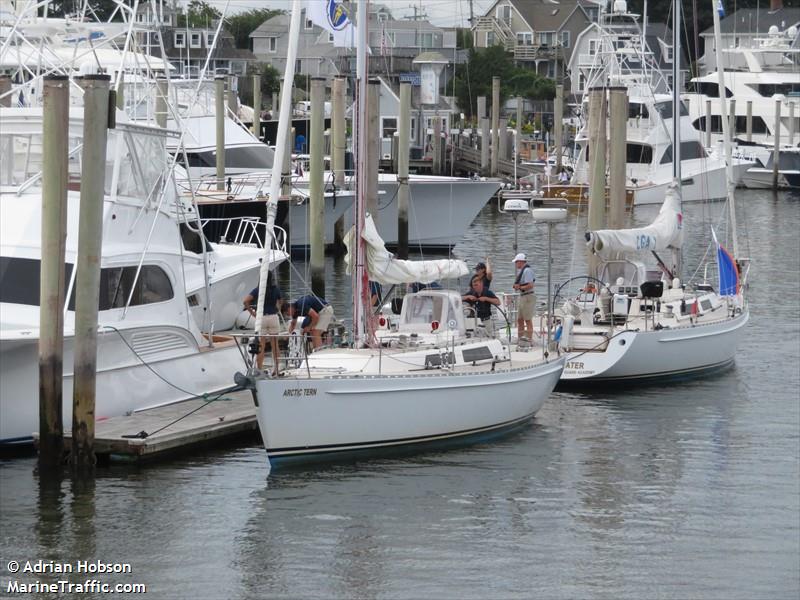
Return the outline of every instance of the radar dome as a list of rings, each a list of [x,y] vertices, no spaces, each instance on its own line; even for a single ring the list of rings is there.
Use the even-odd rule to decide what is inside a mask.
[[[623,14],[627,13],[627,4],[626,0],[614,0],[613,7],[613,12]]]

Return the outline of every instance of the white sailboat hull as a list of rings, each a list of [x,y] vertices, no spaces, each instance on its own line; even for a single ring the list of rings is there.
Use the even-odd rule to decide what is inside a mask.
[[[516,369],[492,370],[489,365],[483,372],[460,375],[438,370],[403,375],[330,377],[322,379],[276,379],[259,380],[256,385],[258,400],[257,416],[270,461],[303,462],[377,450],[451,443],[464,443],[469,439],[486,439],[520,426],[532,419],[556,384],[563,368],[564,358]]]
[[[206,393],[214,393],[232,387],[234,373],[242,368],[243,360],[237,347],[231,344],[200,350],[188,331],[177,328],[159,328],[140,327],[116,332],[107,332],[98,334],[98,359],[95,415],[98,420],[184,400]],[[0,445],[32,443],[32,433],[39,430],[39,400],[38,339],[36,335],[24,336],[7,333],[0,341]],[[74,336],[66,336],[64,341],[63,424],[65,429],[71,429],[72,408]],[[137,350],[138,358],[131,348]]]
[[[606,350],[574,353],[568,357],[562,377],[563,383],[647,380],[658,377],[687,375],[728,367],[733,361],[738,344],[749,318],[749,312],[745,312],[731,319],[694,326],[648,331],[623,331],[611,339]]]
[[[727,197],[727,184],[726,171],[724,163],[709,161],[701,161],[707,164],[693,165],[695,169],[687,168],[686,163],[702,162],[698,161],[684,161],[682,176],[681,194],[683,202],[693,202],[717,199],[723,199]],[[661,183],[633,186],[634,200],[634,205],[655,204],[662,205],[668,186],[672,184],[672,179],[664,179]],[[740,159],[734,159],[734,181],[741,183],[745,173],[754,163]],[[712,168],[707,168],[712,164]]]

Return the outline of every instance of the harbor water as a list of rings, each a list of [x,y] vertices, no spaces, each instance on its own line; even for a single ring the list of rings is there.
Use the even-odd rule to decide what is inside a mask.
[[[750,321],[732,370],[711,377],[617,390],[553,393],[530,427],[499,442],[450,451],[267,474],[264,449],[256,441],[151,466],[100,468],[94,482],[38,476],[33,457],[0,461],[0,597],[13,597],[8,583],[98,580],[110,584],[143,584],[152,598],[610,598],[796,599],[800,594],[800,232],[800,196],[737,190],[742,256],[750,256]],[[511,289],[514,221],[488,204],[452,252],[472,265],[489,255],[495,274],[493,290]],[[711,225],[724,240],[723,204],[685,205],[684,279],[703,279],[699,264],[707,250]],[[583,217],[573,213],[553,230],[553,282],[584,272]],[[519,220],[519,250],[527,253],[536,272],[539,301],[545,296],[547,227]],[[329,256],[326,265],[326,294],[340,317],[348,317],[351,298],[343,261]],[[80,561],[130,565],[125,573],[8,572],[38,560],[74,566]],[[305,267],[300,261],[280,277],[286,295],[300,295]],[[634,222],[650,222],[658,207],[636,207]],[[101,597],[94,591],[79,597]]]

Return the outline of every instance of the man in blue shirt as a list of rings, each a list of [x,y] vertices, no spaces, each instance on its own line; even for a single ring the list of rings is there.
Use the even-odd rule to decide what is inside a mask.
[[[474,308],[477,317],[483,324],[488,335],[493,336],[494,332],[491,310],[492,305],[499,306],[501,302],[492,291],[487,288],[481,275],[473,275],[471,282],[471,288],[467,293],[462,296],[462,301],[470,305]]]
[[[307,295],[299,298],[294,302],[288,305],[286,309],[286,313],[292,320],[289,326],[289,333],[291,334],[296,326],[298,317],[309,317],[302,325],[302,333],[311,333],[313,348],[318,349],[322,344],[322,335],[328,328],[333,318],[333,309],[325,299],[312,295]]]
[[[275,376],[279,375],[279,364],[278,341],[276,336],[280,333],[280,324],[278,313],[282,300],[281,290],[273,282],[272,273],[269,273],[266,287],[267,291],[264,302],[260,336],[268,336],[270,344]],[[243,300],[245,309],[255,318],[259,293],[259,288],[255,287]],[[261,338],[259,353],[257,357],[257,367],[262,370],[266,347],[265,338]]]

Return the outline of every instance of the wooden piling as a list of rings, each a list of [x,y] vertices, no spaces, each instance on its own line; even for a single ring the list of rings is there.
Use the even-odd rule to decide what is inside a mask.
[[[368,171],[366,211],[371,215],[377,227],[379,219],[378,202],[378,178],[380,150],[379,105],[380,80],[372,77],[368,82],[368,104],[367,127],[368,136],[367,145],[367,167]]]
[[[273,120],[278,120],[280,107],[279,106],[279,97],[278,93],[274,92],[272,94],[271,111]]]
[[[522,126],[523,114],[523,99],[521,96],[517,96],[516,117],[516,137],[518,143],[521,135]]]
[[[12,87],[11,78],[6,75],[0,75],[0,107],[11,107],[11,91]]]
[[[63,424],[62,401],[64,316],[65,290],[65,249],[67,218],[69,95],[69,80],[67,76],[49,75],[43,78],[42,203],[42,250],[40,274],[39,390],[39,468],[52,468],[60,465],[63,457]]]
[[[411,97],[411,84],[403,81],[400,85],[400,111],[398,123],[399,133],[398,142],[398,254],[401,259],[408,259],[408,228],[409,194],[408,174],[409,168],[410,119]]]
[[[482,118],[480,123],[481,129],[481,139],[480,156],[481,174],[484,175],[489,167],[490,139],[490,120],[487,118]]]
[[[556,93],[554,105],[553,128],[554,126],[554,139],[556,155],[556,173],[560,172],[562,168],[563,140],[563,93],[564,89],[561,83],[556,86]],[[623,145],[624,148],[624,140]]]
[[[310,198],[309,221],[310,255],[310,268],[312,291],[317,297],[325,297],[324,262],[324,251],[325,247],[324,230],[324,195],[323,191],[324,175],[324,109],[325,79],[321,77],[311,77],[310,151],[310,179],[309,186]]]
[[[97,354],[97,335],[102,246],[102,235],[110,76],[106,75],[89,75],[78,79],[83,91],[84,112],[78,247],[76,282],[73,404],[71,462],[73,469],[90,470],[94,467],[95,410]],[[159,92],[166,90],[166,85],[159,87]]]
[[[124,111],[125,109],[125,82],[124,71],[120,71],[118,80],[115,87],[115,104],[117,109]]]
[[[221,191],[225,191],[225,137],[224,133],[225,115],[225,76],[217,76],[215,79],[215,102],[216,146],[216,169],[217,189]]]
[[[155,102],[155,117],[156,123],[160,128],[167,128],[168,106],[168,79],[159,77],[156,81],[155,89],[156,93]]]
[[[261,80],[261,75],[257,73],[253,75],[253,109],[254,113],[253,115],[252,132],[259,140],[261,137],[261,105],[262,101]]]
[[[346,116],[345,101],[346,79],[342,77],[337,77],[333,80],[332,93],[332,164],[334,187],[338,190],[344,189],[346,184],[345,165],[346,135]],[[344,246],[344,214],[334,224],[334,247],[338,253]]]
[[[238,101],[237,92],[234,85],[236,77],[230,74],[227,78],[227,93],[226,91],[227,105],[228,109],[234,117],[238,117]]]
[[[477,99],[477,123],[480,124],[481,120],[487,117],[486,104],[486,96],[479,96]]]
[[[780,150],[780,134],[781,112],[781,107],[782,101],[779,97],[775,102],[774,142],[773,155],[773,165],[772,188],[777,190],[778,186],[778,178]]]
[[[492,79],[492,101],[491,124],[492,129],[491,136],[491,176],[496,177],[498,173],[499,147],[499,129],[500,107],[500,77],[494,76]]]
[[[609,91],[609,103],[610,121],[609,142],[608,146],[610,163],[609,192],[609,198],[610,202],[608,218],[608,226],[612,229],[621,229],[624,224],[626,189],[626,143],[628,106],[627,87],[611,87]]]
[[[434,175],[441,175],[442,171],[441,150],[442,146],[441,129],[441,119],[437,116],[435,116],[433,121],[432,142],[431,146],[432,148],[433,159],[432,170]]]
[[[747,142],[752,142],[752,129],[753,131],[752,122],[752,100],[747,100],[746,119],[746,138]]]
[[[501,117],[498,124],[498,160],[508,160],[507,124],[507,119]]]
[[[594,87],[589,90],[589,149],[590,171],[590,187],[588,205],[588,230],[592,231],[604,228],[605,196],[606,136],[606,91],[604,87]],[[588,262],[590,275],[597,276],[598,259],[589,251]]]

